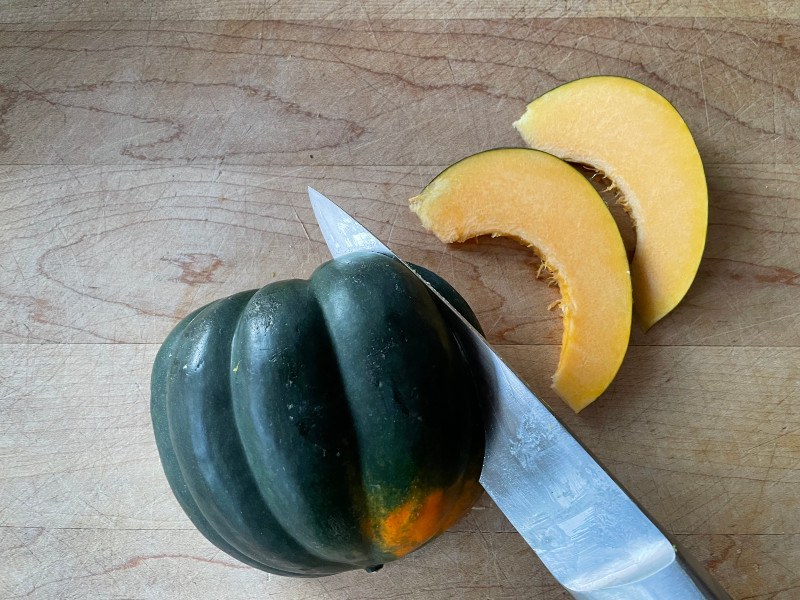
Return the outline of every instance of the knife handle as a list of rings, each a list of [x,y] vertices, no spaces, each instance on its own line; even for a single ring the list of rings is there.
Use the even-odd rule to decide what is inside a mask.
[[[734,600],[688,553],[675,544],[676,559],[666,567],[646,578],[629,584],[596,590],[582,591],[569,590],[575,600]]]

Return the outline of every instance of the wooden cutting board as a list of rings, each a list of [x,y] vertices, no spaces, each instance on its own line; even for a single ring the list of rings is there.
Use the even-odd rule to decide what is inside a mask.
[[[0,598],[175,598],[476,599],[568,597],[486,496],[464,520],[431,544],[374,574],[358,572],[314,580],[280,578],[245,567],[208,544],[180,511],[162,475],[149,422],[149,372],[157,347],[179,318],[212,299],[286,278],[307,277],[328,255],[304,193],[309,183],[342,205],[404,258],[430,267],[451,281],[473,305],[495,347],[650,511],[739,599],[788,600],[800,598],[800,47],[800,7],[791,0],[532,2],[352,2],[227,0],[215,3],[11,0],[0,8],[0,485]],[[444,167],[472,152],[522,143],[512,126],[530,100],[564,81],[595,74],[632,76],[668,97],[688,121],[705,163],[710,191],[709,238],[698,278],[680,307],[647,334],[635,330],[624,365],[610,390],[577,417],[548,388],[561,341],[561,319],[546,308],[559,294],[534,277],[540,262],[530,251],[510,241],[483,239],[448,248],[425,231],[405,203]],[[631,226],[618,214],[629,240]]]

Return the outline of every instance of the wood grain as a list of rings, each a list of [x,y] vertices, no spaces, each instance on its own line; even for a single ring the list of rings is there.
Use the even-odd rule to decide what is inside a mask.
[[[6,25],[0,32],[0,50],[6,58],[0,76],[0,164],[178,164],[363,165],[448,165],[470,154],[493,147],[522,145],[512,125],[533,98],[565,81],[599,73],[634,77],[668,97],[687,120],[706,163],[797,164],[800,160],[798,128],[800,121],[800,70],[782,67],[800,62],[800,28],[796,22],[717,19],[620,19],[430,20],[266,23],[261,21],[63,23],[45,27]]]
[[[376,573],[353,572],[321,579],[297,579],[276,577],[241,565],[218,551],[195,531],[102,530],[74,529],[51,530],[0,528],[0,558],[13,557],[13,564],[24,576],[3,591],[10,597],[48,600],[52,598],[104,600],[111,595],[149,599],[188,597],[306,600],[310,599],[343,600],[355,598],[402,598],[412,600],[449,600],[455,596],[469,600],[509,599],[529,596],[544,600],[569,600],[565,592],[551,580],[520,537],[516,533],[487,536],[481,533],[448,532],[430,545],[401,561]],[[92,549],[90,554],[77,554],[76,548]],[[135,554],[127,553],[124,549],[136,549]]]
[[[433,269],[449,279],[473,305],[497,350],[629,489],[739,600],[793,600],[800,595],[800,180],[800,7],[794,0],[489,1],[279,0],[164,1],[8,0],[0,8],[0,560],[0,598],[183,598],[560,599],[568,599],[488,496],[436,542],[375,574],[353,573],[316,580],[286,579],[245,568],[210,545],[193,527],[172,497],[160,468],[149,420],[149,373],[158,345],[179,318],[213,299],[281,279],[308,276],[328,255],[304,194],[309,183],[335,199],[405,258]],[[511,125],[530,100],[564,81],[597,73],[631,76],[663,93],[687,119],[706,165],[710,196],[708,241],[698,277],[680,307],[645,335],[634,329],[631,348],[612,387],[577,417],[557,400],[548,386],[558,358],[562,327],[558,314],[545,309],[559,294],[534,277],[540,261],[511,240],[485,239],[446,247],[425,231],[405,203],[445,166],[473,152],[522,143]],[[633,238],[627,216],[611,206],[630,250]]]
[[[219,0],[212,3],[187,3],[182,0],[145,0],[138,2],[111,0],[99,3],[88,0],[41,0],[34,5],[22,0],[7,0],[0,12],[0,22],[9,23],[122,20],[287,20],[398,19],[443,20],[518,18],[653,17],[701,17],[793,19],[800,18],[800,11],[794,0],[764,0],[749,2],[738,0],[674,0],[666,3],[649,0],[517,0],[508,1],[490,0],[479,3],[468,0],[448,0],[432,3],[421,0],[360,0],[276,0],[268,2],[261,0]]]
[[[559,312],[546,310],[559,293],[534,278],[540,263],[531,251],[511,241],[487,238],[448,247],[424,230],[406,204],[442,167],[269,167],[78,166],[7,167],[0,171],[0,193],[8,200],[0,221],[0,232],[7,241],[0,249],[0,293],[6,309],[0,313],[0,342],[161,342],[178,319],[208,302],[240,290],[261,287],[276,279],[307,276],[329,256],[307,201],[305,187],[311,183],[329,194],[407,259],[436,270],[451,281],[473,305],[493,344],[559,344],[563,333]],[[711,166],[707,169],[710,188],[710,224],[706,251],[697,279],[682,305],[646,335],[634,327],[633,345],[800,346],[800,309],[797,302],[800,279],[800,167],[767,165]],[[631,229],[627,217],[618,210],[621,227]]]
[[[175,531],[12,528],[0,528],[0,556],[8,568],[21,575],[1,590],[10,598],[84,600],[105,600],[111,596],[155,600],[174,597],[303,600],[348,600],[356,598],[423,600],[450,600],[455,597],[471,600],[535,598],[539,600],[570,600],[565,591],[553,583],[517,533],[488,534],[451,531],[402,561],[373,574],[355,572],[324,579],[300,580],[277,577],[244,567],[220,553],[195,531]],[[715,556],[724,559],[714,573],[727,582],[736,599],[795,600],[798,587],[793,565],[800,561],[800,536],[787,536],[787,546],[775,536],[726,535],[722,536],[680,536],[682,543],[700,558],[714,566]],[[741,565],[757,565],[756,569],[742,570]],[[764,594],[747,590],[773,590]]]

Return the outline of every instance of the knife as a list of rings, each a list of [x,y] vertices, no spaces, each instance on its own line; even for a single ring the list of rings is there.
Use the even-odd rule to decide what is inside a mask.
[[[442,313],[492,383],[486,395],[486,449],[480,484],[562,586],[577,600],[732,600],[731,596],[672,540],[580,443],[542,401],[537,398],[489,346],[481,335],[429,284],[351,216],[310,186],[308,191],[312,207],[326,243],[334,258],[353,252],[370,251],[394,257],[420,278],[447,309]]]

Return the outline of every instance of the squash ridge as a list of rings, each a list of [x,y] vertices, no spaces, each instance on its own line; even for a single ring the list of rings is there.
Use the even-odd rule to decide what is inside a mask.
[[[328,574],[343,570],[316,559],[287,536],[281,539],[276,533],[278,522],[260,499],[249,469],[236,468],[245,462],[242,446],[233,421],[228,368],[217,368],[230,362],[231,341],[238,318],[244,306],[253,294],[246,292],[212,303],[183,332],[181,341],[191,345],[186,364],[173,363],[170,373],[172,386],[178,386],[179,390],[170,389],[169,397],[179,401],[169,402],[167,408],[172,443],[189,490],[203,515],[220,537],[243,554],[273,570],[300,574],[307,569],[315,573]],[[299,563],[307,566],[301,569],[293,568]]]
[[[175,346],[179,345],[184,331],[205,307],[201,307],[188,315],[178,324],[165,341],[157,354],[151,379],[151,416],[154,428],[154,432],[161,461],[170,486],[176,498],[186,514],[201,533],[215,545],[236,559],[252,567],[264,570],[267,566],[238,551],[238,549],[219,536],[200,509],[190,491],[185,478],[180,468],[170,436],[166,410],[168,380],[162,376],[164,370],[169,370],[171,364],[176,358],[173,351]]]
[[[309,281],[291,280],[272,284],[258,291],[243,312],[234,335],[232,365],[236,420],[248,464],[253,472],[257,488],[284,531],[311,554],[320,559],[347,569],[375,564],[365,546],[359,555],[352,550],[362,539],[349,523],[364,503],[359,487],[352,485],[351,463],[358,460],[359,448],[351,421],[336,354],[333,350],[330,329]],[[313,334],[316,342],[301,354],[294,349],[295,338]],[[347,548],[349,556],[341,555],[341,547]],[[326,455],[337,447],[336,457]],[[257,331],[263,318],[264,332]],[[321,458],[317,448],[324,448]],[[253,367],[261,372],[251,373]]]
[[[342,270],[344,265],[349,266],[354,261],[363,260],[366,255],[371,259],[380,260],[379,255],[371,253],[355,253],[343,257],[336,261],[321,265],[312,275],[309,282],[323,317],[324,326],[336,364],[336,370],[340,373],[344,404],[347,408],[349,421],[355,425],[356,416],[352,404],[353,392],[348,387],[348,382],[344,374],[352,369],[351,364],[353,356],[343,349],[332,323],[338,319],[331,314],[334,306],[321,300],[324,295],[328,292],[317,288],[325,285],[324,279],[328,270]],[[367,497],[367,482],[364,476],[364,459],[359,451],[357,458],[360,468],[357,474],[357,481],[353,483],[353,494],[358,496],[361,530],[369,544],[367,551],[370,564],[381,564],[396,558],[381,551],[366,524],[372,521],[373,516]],[[360,448],[362,440],[354,427],[356,439],[355,448]],[[344,277],[353,276],[345,273]]]
[[[452,423],[453,413],[461,397],[456,391],[442,388],[442,381],[461,383],[457,372],[464,366],[464,358],[432,295],[426,286],[392,258],[370,256],[370,261],[383,263],[381,278],[387,288],[382,299],[359,296],[355,289],[353,299],[383,313],[381,318],[389,330],[378,330],[368,341],[367,354],[362,358],[367,371],[386,373],[389,378],[379,380],[373,391],[377,419],[397,419],[394,424],[384,424],[395,438],[393,443],[406,447],[407,456],[399,449],[392,458],[392,480],[388,487],[371,487],[382,481],[379,447],[369,455],[364,469],[369,515],[366,528],[382,552],[400,556],[438,535],[457,501],[461,499],[458,494],[459,480],[465,465],[458,462],[467,458],[474,450],[456,452],[456,448],[441,445],[442,439],[432,439],[431,428],[438,424]],[[364,405],[352,405],[355,419],[364,418]],[[408,388],[406,374],[413,381],[422,381],[423,390]],[[412,334],[406,333],[409,320],[418,320],[417,330]],[[372,364],[384,360],[388,369],[375,371]],[[408,475],[403,475],[405,467],[398,465],[397,461],[408,461]],[[362,389],[347,397],[356,399],[366,390]],[[469,424],[469,417],[459,413],[458,419]],[[423,419],[429,424],[423,427],[414,419]],[[365,279],[371,277],[371,272],[363,271]],[[368,479],[371,469],[376,478]],[[433,390],[439,390],[434,401]],[[388,343],[388,348],[376,347]],[[462,441],[453,446],[462,447]],[[360,387],[361,378],[355,382]]]

